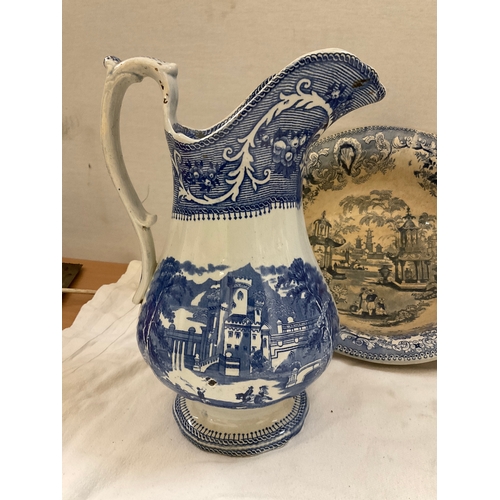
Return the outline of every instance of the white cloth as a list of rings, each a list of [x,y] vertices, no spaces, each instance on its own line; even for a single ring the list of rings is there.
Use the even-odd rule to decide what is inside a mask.
[[[63,332],[63,499],[199,500],[358,499],[368,500],[433,499],[436,495],[436,363],[402,367],[372,364],[336,355],[323,375],[307,389],[310,407],[303,429],[283,448],[251,458],[230,458],[201,451],[182,436],[174,420],[171,407],[176,395],[161,383],[143,360],[136,343],[135,331],[140,307],[131,301],[140,275],[140,263],[134,260],[117,283],[101,287],[92,300],[83,307],[73,325]]]

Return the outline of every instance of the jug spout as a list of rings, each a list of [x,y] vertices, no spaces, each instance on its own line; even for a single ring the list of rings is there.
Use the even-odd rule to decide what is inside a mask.
[[[210,129],[196,130],[173,123],[173,131],[165,129],[174,169],[174,193],[173,216],[181,220],[206,219],[229,219],[263,215],[276,208],[301,207],[302,165],[303,156],[309,145],[337,120],[349,112],[383,98],[386,92],[374,70],[349,53],[335,49],[328,49],[304,55],[265,81],[227,118]]]

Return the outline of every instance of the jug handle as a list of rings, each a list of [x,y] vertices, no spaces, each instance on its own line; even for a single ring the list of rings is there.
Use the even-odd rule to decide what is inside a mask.
[[[123,62],[113,56],[109,56],[104,59],[103,63],[107,70],[103,94],[101,114],[101,140],[106,166],[116,189],[130,217],[140,243],[142,266],[140,281],[132,301],[137,304],[142,301],[148,288],[157,264],[154,242],[150,228],[157,221],[157,216],[147,212],[139,198],[128,174],[123,158],[120,139],[120,115],[123,99],[128,87],[135,83],[139,83],[147,76],[152,78],[158,83],[162,90],[164,107],[165,125],[167,130],[171,130],[174,123],[178,97],[176,80],[177,72],[177,65],[146,57],[139,57],[128,59]]]

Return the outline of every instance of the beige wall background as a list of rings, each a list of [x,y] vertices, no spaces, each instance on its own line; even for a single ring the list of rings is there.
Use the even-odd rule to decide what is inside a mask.
[[[137,56],[150,56],[178,64],[180,97],[177,117],[182,124],[197,128],[210,127],[228,115],[266,78],[308,51],[334,47],[347,50],[375,69],[387,91],[385,100],[350,113],[334,124],[326,134],[368,125],[402,126],[436,133],[436,0],[336,0],[332,1],[262,0],[86,0],[82,2],[63,0],[63,69],[62,164],[63,257],[123,262],[141,258],[137,238],[105,167],[99,137],[101,99],[105,73],[102,61],[108,54],[124,59]],[[170,219],[172,181],[169,154],[163,131],[161,95],[156,83],[148,79],[128,89],[122,109],[121,137],[125,161],[139,196],[150,213],[158,214],[158,222],[153,228],[158,254],[167,238]]]

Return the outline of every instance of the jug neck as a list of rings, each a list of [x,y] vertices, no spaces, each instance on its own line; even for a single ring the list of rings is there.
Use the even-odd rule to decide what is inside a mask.
[[[165,131],[171,155],[174,180],[173,217],[182,220],[228,220],[268,215],[273,209],[300,207],[301,197],[303,158],[307,149],[333,122],[350,111],[381,99],[385,93],[375,72],[350,54],[333,50],[307,54],[267,80],[230,116],[212,128],[205,130],[193,130],[173,122],[168,124]]]
[[[276,209],[262,216],[222,220],[189,220],[173,219],[169,227],[169,237],[161,256],[160,261],[168,257],[173,257],[181,262],[189,261],[195,265],[207,268],[216,264],[222,264],[221,271],[228,266],[235,269],[250,263],[255,266],[290,265],[297,257],[312,264],[316,262],[307,234],[302,208],[291,209]]]

